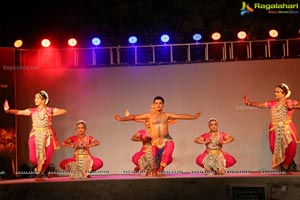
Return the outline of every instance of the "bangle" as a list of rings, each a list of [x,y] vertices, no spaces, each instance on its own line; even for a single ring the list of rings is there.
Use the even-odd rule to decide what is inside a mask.
[[[250,102],[247,102],[246,105],[249,106],[250,104]]]

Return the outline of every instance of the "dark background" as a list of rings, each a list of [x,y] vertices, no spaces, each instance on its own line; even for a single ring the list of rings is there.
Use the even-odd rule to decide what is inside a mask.
[[[78,46],[87,47],[92,37],[99,36],[102,40],[102,46],[124,45],[128,44],[127,40],[130,35],[134,34],[138,37],[141,44],[156,44],[163,33],[167,33],[171,35],[171,43],[178,43],[193,42],[192,35],[196,32],[203,33],[203,41],[209,41],[210,34],[215,31],[221,32],[222,36],[222,40],[228,41],[235,40],[237,32],[243,29],[250,34],[248,40],[266,39],[267,33],[270,28],[278,29],[280,38],[292,38],[299,37],[300,18],[298,14],[270,14],[265,10],[256,10],[252,13],[242,16],[240,14],[240,10],[242,6],[242,0],[233,0],[229,1],[219,0],[208,0],[204,1],[194,0],[162,0],[158,1],[152,0],[84,0],[63,1],[59,0],[25,1],[10,0],[1,2],[0,11],[0,46],[12,46],[15,39],[20,39],[24,40],[24,47],[35,47],[43,37],[47,37],[64,47],[65,43],[64,40],[72,36],[78,38],[79,42]],[[245,2],[252,6],[255,2],[264,3],[297,3],[297,1],[283,0],[272,1],[268,0],[263,0],[256,1],[250,0]]]

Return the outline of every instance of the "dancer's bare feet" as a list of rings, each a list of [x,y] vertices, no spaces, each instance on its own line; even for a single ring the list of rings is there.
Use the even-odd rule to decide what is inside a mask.
[[[162,173],[161,175],[157,169],[151,169],[153,170],[149,170],[146,175],[146,176],[151,177],[162,177],[163,175]]]
[[[133,171],[134,173],[138,173],[140,170],[141,169],[137,166],[136,166]]]
[[[37,173],[35,177],[35,181],[45,181],[45,179],[43,179],[43,175],[41,173]]]

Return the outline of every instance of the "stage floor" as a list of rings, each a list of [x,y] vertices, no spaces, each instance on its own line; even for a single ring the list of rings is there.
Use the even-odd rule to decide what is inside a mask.
[[[34,178],[28,178],[4,179],[0,180],[0,200],[15,199],[89,199],[141,199],[145,200],[168,199],[193,199],[216,200],[220,199],[224,200],[229,199],[235,200],[278,199],[287,199],[291,200],[296,199],[300,199],[300,172],[291,172],[285,175],[281,174],[262,172],[250,172],[248,173],[232,173],[224,175],[207,175],[199,173],[164,174],[164,176],[158,177],[146,177],[140,174],[117,174],[93,175],[89,178],[83,179],[74,179],[64,176],[45,178],[41,181],[38,181]]]
[[[124,180],[157,179],[179,179],[183,178],[185,179],[192,178],[190,179],[200,178],[198,179],[205,178],[203,179],[212,178],[216,179],[225,178],[261,178],[266,177],[264,178],[285,177],[293,177],[298,176],[300,181],[300,172],[289,172],[288,174],[284,174],[275,172],[238,172],[236,173],[228,173],[224,175],[207,175],[203,173],[183,173],[169,174],[167,173],[157,177],[152,177],[141,174],[115,174],[97,175],[93,175],[88,178],[78,179],[73,179],[66,176],[54,176],[50,178],[45,177],[38,181],[34,178],[26,178],[4,179],[0,179],[0,184],[13,184],[34,183],[42,181],[43,182],[61,182],[84,181],[95,181],[118,180]]]

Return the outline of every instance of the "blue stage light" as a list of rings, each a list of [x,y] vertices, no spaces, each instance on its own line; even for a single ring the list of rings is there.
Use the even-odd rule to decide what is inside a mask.
[[[92,44],[96,46],[100,45],[101,44],[101,40],[100,39],[95,37],[95,38],[92,39]]]
[[[170,37],[166,34],[163,34],[161,37],[161,41],[165,43],[169,41]]]
[[[133,36],[131,36],[130,38],[129,36],[128,42],[131,44],[135,44],[137,41],[137,37]]]
[[[197,33],[193,35],[193,39],[197,42],[198,42],[202,39],[202,35],[198,33]]]

